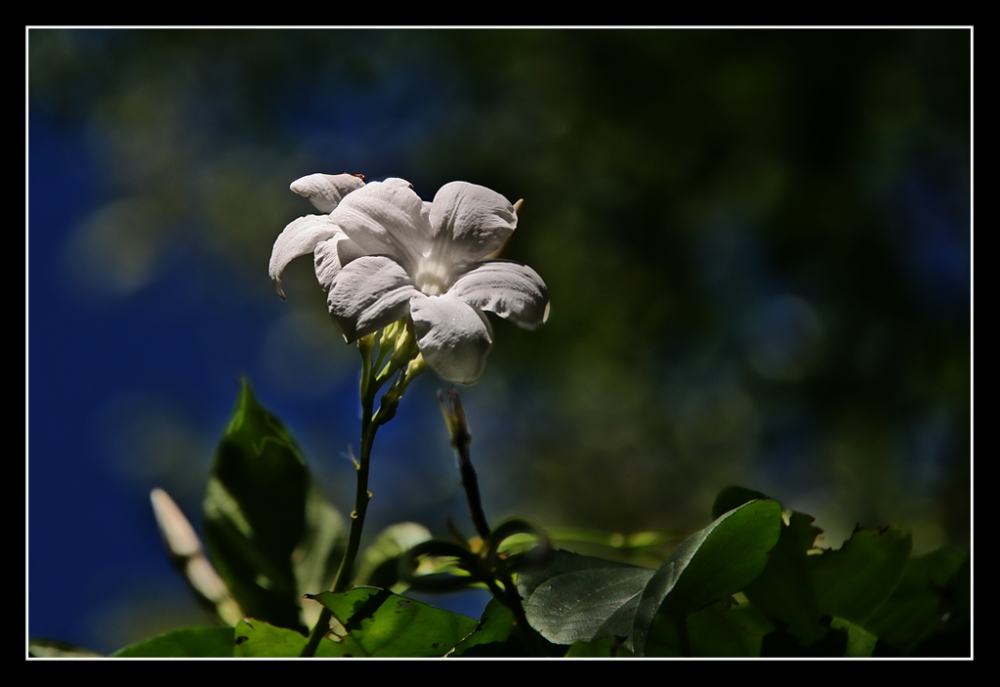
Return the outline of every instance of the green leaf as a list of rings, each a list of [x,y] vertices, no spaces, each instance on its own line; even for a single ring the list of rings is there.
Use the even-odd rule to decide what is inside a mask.
[[[740,591],[761,574],[768,562],[768,553],[778,542],[781,524],[781,506],[774,500],[751,501],[725,513],[709,526],[681,543],[650,581],[643,593],[636,616],[632,647],[638,655],[643,653],[648,630],[657,611],[686,615]]]
[[[304,630],[300,612],[302,591],[324,589],[336,560],[343,527],[338,515],[316,493],[303,458],[292,437],[279,420],[257,402],[245,379],[235,412],[216,452],[204,505],[205,541],[215,566],[246,614],[279,626]]]
[[[738,486],[731,486],[722,490],[717,496],[712,508],[712,516],[715,520],[725,513],[753,500],[768,500],[771,498],[760,492],[742,487]]]
[[[242,620],[236,625],[235,630],[229,629],[231,644],[235,639],[235,648],[232,654],[236,657],[253,657],[286,658],[299,657],[308,641],[306,636],[294,630],[275,626],[258,619],[247,618]],[[328,642],[321,642],[316,652],[316,657],[338,657],[342,655]]]
[[[355,579],[355,584],[374,586],[392,590],[397,593],[403,592],[409,585],[400,582],[399,569],[400,558],[404,553],[418,544],[433,538],[431,532],[420,523],[404,522],[392,525],[383,530],[376,539],[362,554]]]
[[[169,632],[124,648],[111,656],[122,658],[153,657],[232,657],[234,652],[233,629],[228,627],[209,628],[193,627]]]
[[[477,628],[477,621],[462,615],[432,607],[381,589],[367,587],[354,589],[345,593],[326,592],[312,598],[329,608],[343,629],[321,643],[328,655],[364,657],[443,657]]]
[[[843,628],[828,628],[819,640],[805,646],[798,637],[780,626],[764,637],[761,648],[761,657],[843,657],[847,651],[849,632]]]
[[[609,636],[625,638],[624,646],[642,656],[650,628],[659,609],[682,615],[696,611],[738,591],[760,574],[767,562],[767,553],[776,543],[779,535],[781,506],[773,501],[753,501],[728,512],[709,526],[681,543],[657,571],[556,550],[546,567],[526,571],[519,576],[518,589],[525,601],[525,610],[530,624],[548,640],[557,643],[591,642]]]
[[[514,616],[511,610],[495,599],[491,599],[486,606],[482,616],[474,631],[457,645],[451,657],[484,657],[527,656],[525,648],[514,632]]]
[[[770,553],[770,559],[763,573],[744,590],[751,603],[771,617],[779,620],[787,626],[790,633],[799,638],[803,645],[809,645],[823,637],[827,631],[827,627],[821,623],[821,614],[817,603],[813,580],[807,562],[807,552],[814,548],[815,539],[823,531],[813,526],[813,517],[792,511],[787,525],[782,525],[778,543]]]
[[[649,632],[645,655],[660,657],[756,657],[760,655],[763,638],[775,628],[762,612],[755,608],[744,599],[742,603],[734,604],[733,598],[728,598],[688,616],[658,614]],[[687,636],[682,638],[681,631]]]
[[[831,629],[847,631],[847,644],[845,649],[844,656],[854,658],[864,658],[871,657],[878,639],[878,637],[860,626],[842,618],[834,617],[830,624]]]
[[[782,624],[782,636],[773,638],[774,655],[796,655],[829,635],[829,616],[861,627],[886,600],[899,583],[911,550],[911,534],[893,527],[876,530],[858,530],[837,550],[815,551],[815,539],[822,531],[812,525],[813,517],[792,511],[786,525],[782,526],[779,541],[763,574],[745,588],[745,594],[754,605]],[[857,634],[842,626],[831,626],[846,633],[849,651],[856,651],[850,644]],[[836,644],[830,637],[817,651],[827,651]],[[797,638],[800,646],[794,649],[791,637]]]
[[[701,657],[758,657],[760,654],[763,637],[775,628],[761,611],[748,602],[734,605],[727,599],[691,615],[687,619],[687,628],[690,640],[692,656]]]
[[[312,486],[309,490],[306,502],[306,524],[303,536],[292,555],[293,565],[297,587],[297,597],[310,593],[318,593],[330,588],[346,549],[345,523],[340,513]],[[309,604],[306,608],[312,609],[316,604]],[[305,623],[311,626],[315,621]]]
[[[839,617],[860,625],[865,623],[891,594],[901,579],[911,552],[912,538],[909,533],[895,527],[876,530],[856,530],[850,539],[837,550],[826,551],[821,555],[806,557],[807,569],[813,581],[817,606],[821,614]]]
[[[943,547],[923,555],[911,558],[899,584],[888,600],[878,609],[866,626],[881,639],[905,654],[911,653],[915,647],[935,633],[944,630],[961,611],[956,590],[961,583],[959,574],[969,555],[951,548]],[[964,584],[968,585],[967,575]]]
[[[578,641],[589,642],[609,636],[627,637],[632,635],[633,619],[643,591],[656,571],[598,558],[582,556],[556,549],[552,554],[546,566],[523,571],[518,577],[518,590],[525,602],[524,607],[529,622],[545,639],[558,644],[571,644]]]
[[[633,654],[621,646],[619,641],[614,638],[609,637],[591,642],[576,642],[570,646],[569,650],[566,652],[565,657],[570,658],[610,658],[628,656],[632,656]]]

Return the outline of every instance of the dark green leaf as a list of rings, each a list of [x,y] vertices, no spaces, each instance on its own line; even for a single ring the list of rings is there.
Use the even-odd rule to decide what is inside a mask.
[[[734,606],[727,599],[689,616],[687,620],[687,629],[689,634],[692,655],[703,657],[756,657],[760,655],[763,637],[773,630],[773,626],[761,612],[746,602]]]
[[[193,627],[172,631],[127,647],[115,653],[112,657],[128,658],[147,657],[232,657],[234,652],[233,629],[228,627],[212,628]]]
[[[781,505],[774,501],[759,500],[749,502],[725,513],[708,527],[683,541],[649,582],[643,594],[636,616],[631,648],[639,655],[643,653],[648,630],[656,613],[660,610],[682,616],[694,612],[741,590],[762,573],[768,563],[768,553],[778,541],[781,524]]]
[[[820,639],[811,643],[807,646],[802,643],[799,637],[780,627],[764,637],[761,648],[761,657],[842,657],[846,654],[849,637],[849,633],[846,629],[840,628],[827,629]]]
[[[725,599],[686,617],[675,615],[657,615],[650,630],[645,652],[646,656],[669,657],[756,657],[760,655],[763,638],[775,628],[761,612],[745,601],[737,605],[730,599]],[[682,639],[681,632],[687,636]]]
[[[769,497],[762,493],[757,491],[738,486],[731,486],[722,490],[717,496],[712,508],[712,516],[715,520],[725,513],[753,500],[769,500]]]
[[[806,556],[806,565],[813,582],[818,608],[821,614],[839,617],[862,626],[887,599],[899,583],[910,555],[912,540],[910,534],[894,527],[877,530],[857,530],[840,549],[825,551],[822,555]]]
[[[329,608],[343,629],[335,632],[336,636],[321,643],[331,655],[371,657],[443,657],[476,629],[477,621],[462,615],[435,608],[381,589],[365,587],[340,594],[326,592],[313,598]]]
[[[929,553],[911,558],[899,584],[888,600],[879,609],[866,626],[882,640],[890,644],[904,654],[908,654],[920,643],[936,632],[943,630],[958,610],[956,587],[959,581],[959,572],[968,557],[965,553],[949,548],[940,548]]]
[[[526,656],[527,652],[514,631],[513,625],[514,619],[513,612],[495,599],[491,599],[486,606],[482,616],[474,631],[457,645],[451,656],[481,657]]]
[[[643,591],[655,571],[593,557],[581,556],[557,549],[552,554],[546,566],[525,571],[518,578],[518,591],[525,600],[525,611],[530,624],[549,641],[559,644],[571,644],[579,641],[590,642],[608,636],[626,637],[631,635],[633,618]]]
[[[571,645],[565,656],[568,658],[609,658],[626,656],[630,656],[633,654],[622,647],[619,641],[614,638],[609,637],[591,642],[577,642]]]
[[[725,514],[711,525],[682,542],[658,571],[557,551],[545,567],[524,572],[518,579],[518,589],[525,601],[525,610],[531,625],[550,641],[557,643],[591,642],[607,636],[625,638],[625,647],[642,655],[650,628],[659,609],[686,615],[736,592],[760,574],[767,562],[767,552],[778,541],[781,506],[773,501],[753,501]]]
[[[770,559],[763,573],[744,590],[751,603],[770,616],[779,620],[787,626],[790,633],[798,637],[805,646],[819,640],[828,629],[820,622],[821,616],[817,602],[812,577],[807,566],[807,551],[814,549],[815,539],[823,531],[812,526],[813,517],[793,511],[789,518],[789,524],[782,526],[778,543],[770,553]]]
[[[304,629],[300,615],[301,585],[313,591],[324,588],[336,559],[342,527],[338,516],[316,493],[303,459],[293,439],[278,419],[259,404],[253,395],[248,382],[244,381],[235,412],[217,450],[204,503],[205,540],[215,566],[246,614],[283,627]]]

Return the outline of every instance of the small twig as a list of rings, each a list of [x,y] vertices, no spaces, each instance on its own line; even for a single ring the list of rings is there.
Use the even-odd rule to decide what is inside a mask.
[[[462,483],[470,510],[470,516],[478,534],[484,540],[488,539],[492,531],[488,524],[484,511],[476,472],[472,464],[469,447],[472,439],[460,398],[453,387],[446,394],[439,390],[436,395],[451,437],[451,443],[457,453]]]

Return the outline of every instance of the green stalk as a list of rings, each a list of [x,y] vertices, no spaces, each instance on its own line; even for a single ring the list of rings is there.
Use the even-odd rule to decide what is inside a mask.
[[[385,338],[381,341],[376,361],[370,360],[375,338],[370,341],[359,340],[359,347],[362,357],[362,374],[360,388],[362,404],[362,419],[360,453],[356,463],[357,479],[354,509],[351,514],[351,526],[347,547],[332,588],[333,593],[345,592],[350,585],[354,566],[359,550],[365,517],[372,494],[368,489],[369,469],[371,452],[378,427],[390,420],[395,413],[395,407],[410,381],[422,372],[423,366],[412,367],[407,365],[417,353],[416,345],[412,338],[402,350],[397,350],[390,361],[380,373],[372,375],[374,371],[383,364],[390,348]],[[332,613],[325,606],[300,656],[305,658],[314,656],[321,640],[329,630]],[[379,389],[402,368],[400,375],[389,391],[395,393],[387,406],[386,399],[376,412],[375,403]]]
[[[336,593],[345,591],[350,583],[352,570],[359,550],[365,515],[372,495],[368,488],[369,467],[371,451],[378,426],[374,413],[375,398],[381,384],[372,375],[371,349],[362,347],[362,376],[360,388],[362,400],[362,420],[360,454],[356,463],[357,479],[354,510],[351,514],[351,525],[347,548],[336,576],[332,591]],[[328,631],[332,613],[328,608],[324,607],[306,645],[300,655],[302,657],[313,657],[322,639]],[[376,364],[380,363],[385,355],[381,349]]]

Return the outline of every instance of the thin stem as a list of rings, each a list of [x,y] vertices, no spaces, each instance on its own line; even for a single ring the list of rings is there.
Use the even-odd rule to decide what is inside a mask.
[[[460,468],[462,479],[462,485],[467,497],[472,521],[480,537],[485,540],[489,538],[491,530],[488,524],[483,510],[476,472],[468,458],[468,444],[466,444],[464,452],[466,456],[464,460],[460,457]]]
[[[351,514],[351,526],[346,552],[337,573],[332,591],[338,593],[346,590],[351,580],[351,575],[358,552],[367,508],[372,496],[368,488],[370,457],[375,435],[380,424],[374,410],[375,397],[385,379],[372,378],[372,367],[370,357],[370,349],[362,349],[363,364],[361,385],[362,407],[362,420],[360,454],[356,464],[357,480],[354,510]],[[329,623],[332,617],[332,612],[324,607],[306,645],[299,656],[310,657],[314,656],[320,642],[329,630]],[[380,350],[378,364],[384,356]]]
[[[476,473],[471,460],[470,446],[472,437],[469,431],[465,414],[459,397],[455,389],[449,389],[447,402],[442,392],[438,392],[438,399],[443,411],[455,450],[458,456],[463,488],[469,506],[471,518],[478,533],[483,540],[488,542],[492,532],[484,512]],[[502,583],[498,586],[495,581],[487,578],[485,582],[495,598],[510,609],[515,617],[515,629],[527,649],[539,655],[546,655],[539,645],[540,637],[528,623],[522,603],[522,599],[516,588],[511,574],[502,559],[498,556],[495,562],[495,576]]]

